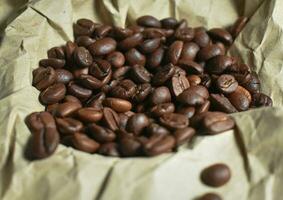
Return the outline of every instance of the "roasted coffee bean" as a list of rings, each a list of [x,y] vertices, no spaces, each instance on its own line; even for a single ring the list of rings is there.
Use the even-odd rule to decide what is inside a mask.
[[[131,68],[130,66],[123,66],[119,68],[114,71],[112,78],[114,79],[121,80],[119,79],[124,79],[128,76],[127,75]]]
[[[112,30],[113,37],[114,37],[120,40],[123,39],[124,39],[132,35],[133,35],[134,31],[128,28],[114,27]]]
[[[227,113],[233,113],[237,112],[237,110],[231,103],[228,98],[227,99],[224,95],[216,94],[211,94],[210,97],[211,103],[212,101],[212,106],[214,109],[215,110],[221,111]]]
[[[201,49],[200,50],[197,55],[198,60],[201,61],[206,61],[216,56],[221,55],[222,55],[223,52],[222,52],[220,47],[218,45],[212,44],[214,45],[209,45]]]
[[[212,193],[207,193],[203,195],[196,200],[222,200],[222,199],[218,194]]]
[[[219,164],[215,164],[208,167],[204,169],[201,173],[201,179],[203,183],[209,186],[214,187],[219,187],[224,185],[230,180],[231,176],[231,172],[228,166],[224,164],[220,163]]]
[[[102,103],[105,98],[106,98],[106,94],[104,92],[101,92],[97,93],[98,94],[92,96],[86,103],[87,108],[88,107],[92,107],[102,109]]]
[[[143,83],[145,84],[138,85],[135,93],[133,98],[135,102],[142,102],[148,97],[152,90],[152,88],[150,84],[148,83]]]
[[[225,72],[238,74],[243,75],[244,75],[251,72],[251,70],[249,66],[243,63],[240,63],[236,61],[236,58],[232,58],[234,57],[231,58],[233,62],[231,66],[230,64],[226,69]]]
[[[101,81],[93,76],[85,74],[83,74],[78,77],[78,82],[85,87],[89,89],[97,89],[101,88],[103,84],[102,83]]]
[[[83,129],[83,124],[79,121],[75,119],[71,118],[56,118],[56,122],[59,132],[63,135],[69,135],[73,134],[77,132],[81,132]]]
[[[197,107],[196,113],[198,114],[201,113],[208,112],[210,108],[211,103],[210,102],[209,100],[206,100],[201,106]]]
[[[39,65],[43,67],[51,67],[56,69],[64,67],[66,62],[64,61],[66,60],[54,58],[47,58],[49,59],[44,59],[40,60]]]
[[[209,74],[202,74],[201,76],[200,74],[201,81],[201,85],[205,86],[206,88],[210,88],[211,84],[211,78]]]
[[[55,71],[55,82],[58,83],[68,84],[70,81],[74,79],[74,78],[73,74],[69,71],[64,69],[58,69],[56,70]]]
[[[204,28],[204,30],[202,29],[195,29],[195,32],[193,42],[195,42],[199,47],[203,48],[209,45],[210,41],[210,37],[209,36],[206,32]]]
[[[84,19],[79,19],[75,25],[74,23],[74,33],[75,37],[77,37],[82,35],[91,36],[95,28],[96,24],[90,20],[83,18]]]
[[[125,99],[129,99],[133,97],[136,91],[136,84],[132,81],[128,79],[126,79],[121,81],[120,81],[118,85],[111,90],[111,95],[115,97]]]
[[[161,63],[164,56],[165,51],[163,47],[162,46],[160,47],[150,54],[148,56],[146,62],[146,64],[148,67],[153,69],[159,66],[160,66]]]
[[[144,66],[146,61],[146,57],[137,50],[138,49],[133,48],[131,49],[130,50],[126,52],[125,57],[126,57],[126,61],[130,66],[139,65],[140,65]]]
[[[220,74],[224,72],[227,68],[233,64],[233,59],[230,57],[224,55],[220,55],[211,59],[207,62],[206,69],[209,73],[218,74]]]
[[[70,95],[66,95],[63,100],[63,102],[74,102],[80,104],[81,104],[80,100],[74,96]]]
[[[193,61],[189,60],[181,60],[181,58],[178,62],[178,65],[184,69],[188,74],[195,74],[199,75],[203,73],[204,71],[203,67],[199,64]]]
[[[175,140],[173,136],[169,135],[161,136],[163,135],[154,135],[147,141],[144,147],[144,152],[149,156],[153,156],[168,152],[171,152],[173,148],[175,145]]]
[[[72,71],[73,74],[75,79],[79,78],[82,74],[87,75],[89,71],[89,70],[88,66],[87,68],[77,69]]]
[[[110,33],[112,29],[112,27],[108,25],[101,25],[97,27],[96,27],[93,34],[95,37],[96,38],[103,38],[110,34]]]
[[[197,54],[200,49],[200,48],[196,43],[192,42],[187,42],[189,43],[184,43],[182,53],[181,51],[181,55],[180,59],[183,60],[194,60]]]
[[[152,123],[147,127],[146,128],[146,133],[148,136],[159,135],[166,135],[170,134],[170,131],[164,127],[156,123]]]
[[[73,115],[78,109],[82,107],[81,103],[75,102],[65,102],[63,103],[58,105],[55,110],[55,116],[62,117],[67,117]]]
[[[33,80],[32,85],[38,89],[38,90],[42,90],[45,89],[51,85],[56,81],[56,74],[55,70],[51,67],[43,68],[44,67],[40,67],[34,70],[33,71]]]
[[[217,41],[219,42],[215,42],[215,46],[216,44],[220,49],[221,51],[220,55],[225,55],[227,50],[225,44],[221,42]]]
[[[96,122],[100,121],[102,119],[103,115],[102,111],[99,109],[91,107],[83,107],[85,108],[80,108],[77,112],[77,117],[82,121],[87,123]]]
[[[150,99],[151,104],[154,105],[160,104],[162,103],[166,103],[171,101],[171,94],[168,88],[164,86],[160,86],[162,87],[155,88],[152,93]]]
[[[204,112],[203,122],[203,126],[206,132],[210,134],[215,134],[226,131],[232,129],[235,125],[235,123],[231,117],[224,113],[220,112],[206,112],[205,114]]]
[[[252,98],[252,105],[253,105],[257,107],[268,106],[272,106],[273,104],[272,99],[268,96],[262,93],[257,93],[253,95]]]
[[[169,18],[165,18],[161,20],[162,28],[171,29],[175,29],[178,24],[178,22],[175,18],[171,17],[167,17]]]
[[[111,97],[104,99],[103,104],[106,106],[111,108],[117,112],[126,112],[131,110],[132,109],[132,105],[131,102],[128,101],[123,99],[117,98],[109,98]]]
[[[135,134],[136,135],[140,135],[143,130],[143,129],[149,125],[149,121],[148,117],[145,114],[139,113],[136,114],[130,117],[127,123],[126,130]]]
[[[66,93],[66,88],[64,84],[60,83],[56,83],[56,84],[50,86],[44,90],[40,93],[40,101],[44,104],[53,104],[58,102],[62,100],[64,97]]]
[[[119,117],[117,113],[113,110],[111,108],[105,107],[103,109],[103,119],[104,123],[107,127],[113,131],[115,131],[119,129]]]
[[[89,74],[90,74],[97,78],[101,80],[107,76],[111,71],[111,66],[109,62],[105,60],[101,59],[96,59],[93,63],[89,68]]]
[[[175,68],[174,65],[170,64],[164,66],[159,68],[156,74],[153,76],[152,80],[152,84],[156,86],[158,86],[162,85],[173,76],[175,72]]]
[[[190,84],[188,80],[185,75],[179,74],[175,75],[174,75],[171,80],[171,87],[174,95],[177,96],[183,92],[185,90],[190,87]]]
[[[76,48],[73,54],[74,58],[74,62],[75,61],[77,65],[75,65],[81,68],[89,67],[93,62],[93,60],[92,56],[88,50],[84,47],[80,47]]]
[[[163,30],[159,28],[148,28],[144,29],[142,33],[144,38],[147,39],[157,38],[161,38],[165,37],[165,33],[164,30]]]
[[[145,16],[139,17],[137,20],[137,24],[141,26],[149,27],[153,27],[160,28],[161,26],[161,24],[159,20],[152,16],[146,15]]]
[[[183,115],[187,116],[188,119],[192,118],[194,115],[196,111],[195,112],[195,107],[181,107],[183,108],[179,108],[177,111],[177,113],[183,114]]]
[[[65,51],[65,55],[67,63],[69,64],[71,64],[69,63],[74,64],[72,63],[73,53],[77,47],[77,44],[71,41],[67,41],[64,49]]]
[[[248,73],[247,75],[241,83],[242,86],[250,92],[253,93],[259,93],[260,91],[260,82],[258,76],[255,72],[251,72],[253,73]]]
[[[209,96],[209,94],[206,88],[202,86],[198,85],[196,86],[191,86],[191,87],[187,89],[177,97],[177,100],[182,103],[187,105],[192,106],[202,105]]]
[[[132,32],[133,30],[133,33],[140,33],[144,31],[145,29],[145,27],[137,25],[132,25],[128,27]]]
[[[119,157],[120,155],[120,154],[118,150],[119,147],[117,146],[119,145],[113,142],[108,142],[110,143],[101,144],[101,145],[98,150],[99,153],[103,155],[115,157]]]
[[[84,133],[76,132],[78,133],[74,133],[71,137],[71,142],[73,147],[81,151],[83,151],[89,153],[95,153],[98,149],[100,146],[101,145],[94,140],[90,138],[86,135]]]
[[[140,65],[134,65],[131,69],[131,76],[133,80],[137,83],[147,83],[151,81],[151,77],[152,75],[148,72],[146,68]]]
[[[231,34],[227,31],[225,29],[217,28],[213,28],[208,31],[208,33],[213,40],[219,41],[224,43],[224,44],[229,46],[230,45],[233,43],[233,39]]]
[[[68,93],[82,100],[87,100],[92,94],[92,90],[85,88],[80,86],[74,82],[71,81],[68,85]]]
[[[153,52],[160,46],[161,40],[160,38],[155,38],[153,39],[149,39],[144,41],[139,47],[139,48],[143,53],[148,54],[146,53],[151,53]]]
[[[27,117],[26,121],[27,125],[32,133],[31,142],[31,155],[33,159],[42,159],[47,157],[51,155],[56,149],[59,143],[59,134],[57,131],[55,122],[53,116],[48,112],[40,112],[38,113],[33,113]]]
[[[243,16],[239,18],[231,28],[230,32],[234,39],[235,38],[238,36],[238,35],[242,30],[246,24],[248,20],[248,18],[244,16]]]
[[[127,157],[140,155],[141,153],[141,149],[142,147],[141,142],[140,142],[134,138],[130,137],[123,137],[119,142],[120,146],[119,146],[120,151],[123,156],[127,156]]]
[[[120,113],[118,114],[119,118],[119,129],[125,130],[126,128],[127,122],[129,118],[129,116],[124,113]]]
[[[217,87],[219,90],[220,91],[225,94],[229,94],[233,92],[237,89],[238,85],[238,82],[236,81],[234,76],[227,74],[221,74],[223,75],[219,76],[216,82]]]
[[[167,113],[163,115],[162,115],[159,120],[160,120],[161,124],[170,129],[181,129],[187,127],[189,125],[189,121],[187,117],[185,115],[176,113]]]
[[[161,103],[163,104],[158,104],[152,107],[150,111],[154,116],[159,117],[163,115],[164,114],[169,113],[173,113],[175,111],[175,107],[173,103]]]
[[[175,35],[174,35],[176,39],[176,40],[180,40],[186,42],[190,42],[194,37],[194,33],[195,35],[194,29],[190,27],[185,27],[187,28],[178,29],[175,31]]]
[[[64,59],[65,59],[65,53],[63,48],[61,47],[54,47],[50,49],[47,51],[48,58]]]
[[[232,104],[238,111],[243,111],[248,110],[251,102],[251,94],[244,88],[240,86],[238,86],[236,90],[228,95],[228,98]]]
[[[118,68],[123,66],[125,62],[125,58],[123,54],[122,53],[118,51],[115,51],[111,53],[107,56],[107,60],[111,65],[113,67]]]
[[[131,36],[126,38],[119,43],[118,46],[121,50],[126,51],[133,48],[142,43],[143,39],[143,35],[140,33],[135,33],[135,34]]]
[[[187,128],[178,129],[173,133],[174,137],[175,137],[176,143],[178,146],[183,144],[187,142],[195,135],[195,131],[194,129],[190,127],[185,127]]]
[[[105,143],[114,141],[116,137],[116,134],[111,130],[107,128],[97,125],[94,123],[88,125],[87,130],[89,134],[94,140],[99,142],[101,143]]]
[[[87,48],[96,41],[96,40],[88,36],[78,36],[80,37],[76,38],[76,43],[78,46],[82,46],[86,48]]]
[[[182,51],[183,49],[183,45],[184,45],[183,41],[177,41],[173,42],[170,46],[168,50],[168,58],[171,63],[175,65],[178,61],[181,56]]]
[[[188,82],[189,80],[190,85],[199,85],[201,82],[201,78],[197,75],[189,75],[188,77],[187,75]]]
[[[88,47],[89,50],[93,56],[100,56],[108,54],[112,52],[116,49],[117,43],[114,39],[107,37],[105,38],[103,38],[96,41]]]

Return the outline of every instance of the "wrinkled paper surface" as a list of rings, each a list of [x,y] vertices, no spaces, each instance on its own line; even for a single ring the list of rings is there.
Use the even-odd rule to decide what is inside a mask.
[[[145,0],[141,1],[131,0],[34,0],[30,0],[24,11],[5,28],[5,34],[0,49],[0,199],[5,200],[27,199],[32,200],[43,199],[62,200],[66,199],[85,200],[181,200],[194,199],[206,192],[217,192],[226,200],[282,200],[283,168],[283,99],[283,80],[282,76],[283,56],[283,0],[225,0],[221,1],[207,0]],[[145,14],[151,14],[160,19],[171,15],[177,19],[186,18],[191,26],[226,27],[232,24],[241,15],[250,16],[250,20],[230,50],[230,54],[238,56],[260,74],[263,91],[272,97],[276,107],[257,109],[233,115],[238,125],[238,130],[214,136],[198,136],[188,147],[182,147],[180,151],[151,158],[111,158],[85,153],[60,145],[55,154],[47,159],[31,162],[23,158],[24,149],[30,134],[24,123],[25,116],[34,111],[40,111],[45,108],[37,101],[39,93],[32,85],[32,70],[38,67],[38,61],[47,56],[46,52],[49,48],[63,44],[68,40],[73,40],[72,23],[79,18],[86,17],[98,22],[122,26],[133,23],[136,18]],[[201,183],[199,176],[202,169],[217,162],[227,163],[232,171],[232,177],[228,184],[217,189],[208,187]],[[28,1],[2,0],[0,6],[5,12],[0,13],[0,21],[2,26],[10,11],[3,8],[11,8],[15,1],[19,5]]]

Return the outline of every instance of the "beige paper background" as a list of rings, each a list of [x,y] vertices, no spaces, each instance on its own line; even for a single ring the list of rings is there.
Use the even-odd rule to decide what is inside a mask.
[[[283,153],[283,110],[281,106],[283,102],[282,92],[283,88],[282,70],[283,60],[283,42],[282,33],[283,25],[283,0],[177,0],[173,1],[157,0],[145,0],[141,1],[133,0],[63,0],[58,1],[50,0],[38,0],[29,2],[25,11],[7,26],[0,50],[0,199],[7,200],[27,199],[31,200],[43,199],[62,200],[66,199],[85,200],[91,199],[100,200],[184,200],[193,199],[206,192],[217,192],[226,200],[275,200],[282,199]],[[39,92],[31,86],[32,76],[31,71],[37,67],[39,59],[46,57],[46,52],[50,47],[63,44],[68,40],[72,39],[72,22],[81,17],[85,17],[101,22],[123,26],[132,22],[135,18],[144,14],[151,14],[159,18],[170,16],[188,19],[190,25],[195,26],[205,25],[207,28],[229,26],[241,15],[251,16],[251,19],[232,47],[230,53],[240,57],[258,72],[263,83],[263,91],[272,96],[277,107],[258,109],[234,115],[239,128],[239,133],[235,134],[231,131],[216,136],[204,137],[197,137],[190,146],[182,148],[179,152],[172,154],[167,154],[152,158],[106,158],[102,156],[88,154],[60,145],[54,156],[44,160],[30,162],[24,159],[23,150],[30,134],[24,123],[25,116],[30,112],[44,110],[37,100]],[[215,189],[210,188],[202,184],[199,179],[200,171],[205,167],[216,162],[224,162],[232,168],[232,179],[226,186]],[[0,22],[2,26],[15,14],[13,9],[0,13]],[[11,7],[8,0],[0,0],[1,9]],[[16,8],[23,6],[19,0]]]

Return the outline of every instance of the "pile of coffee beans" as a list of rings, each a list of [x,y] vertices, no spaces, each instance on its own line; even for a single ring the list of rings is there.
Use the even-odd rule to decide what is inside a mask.
[[[75,42],[69,41],[63,46],[53,47],[47,51],[48,58],[40,60],[38,68],[33,71],[33,86],[40,90],[39,101],[46,106],[46,112],[36,112],[29,115],[26,119],[26,123],[32,133],[30,144],[32,157],[36,159],[45,158],[52,154],[60,143],[88,153],[97,153],[108,156],[132,157],[137,156],[154,156],[162,153],[176,151],[178,146],[190,141],[195,134],[204,135],[216,134],[234,128],[234,122],[228,114],[263,106],[272,106],[271,98],[260,92],[260,82],[256,73],[252,71],[248,65],[240,62],[237,58],[227,56],[226,52],[247,22],[247,17],[241,17],[228,31],[221,28],[215,28],[207,30],[203,27],[192,28],[188,26],[187,21],[183,19],[179,21],[172,17],[159,20],[152,16],[143,16],[137,19],[136,24],[125,28],[96,23],[88,19],[79,19],[74,25]],[[223,185],[230,177],[229,169],[222,165],[212,166],[212,172],[208,169],[203,172],[201,179],[208,185],[215,187]],[[217,180],[210,180],[214,175]]]

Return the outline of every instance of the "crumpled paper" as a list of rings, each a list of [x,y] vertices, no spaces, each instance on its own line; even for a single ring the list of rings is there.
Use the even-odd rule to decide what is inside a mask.
[[[283,94],[283,81],[282,77],[283,55],[283,0],[227,0],[223,1],[203,0],[177,0],[173,1],[155,0],[145,0],[141,1],[129,0],[79,0],[65,1],[43,0],[30,0],[23,12],[4,29],[5,34],[0,49],[0,199],[5,200],[30,199],[43,199],[62,200],[67,199],[82,200],[182,200],[195,199],[206,192],[217,192],[226,200],[282,200],[283,156]],[[30,133],[24,123],[25,116],[34,111],[40,111],[45,108],[38,102],[39,92],[31,86],[33,69],[37,68],[39,60],[47,56],[46,52],[49,48],[63,44],[68,40],[73,40],[72,23],[79,18],[86,17],[98,22],[122,26],[132,23],[138,17],[145,14],[150,14],[160,18],[172,16],[178,19],[186,18],[191,26],[226,27],[230,25],[241,15],[250,16],[250,20],[231,48],[229,53],[239,57],[259,73],[263,91],[272,97],[276,107],[256,109],[250,111],[234,114],[238,127],[236,131],[230,131],[214,136],[197,136],[193,142],[176,153],[170,153],[151,158],[111,158],[85,153],[60,145],[55,154],[47,159],[30,162],[24,158],[23,153]],[[232,177],[228,184],[217,189],[208,187],[201,183],[199,176],[202,169],[217,162],[227,163],[232,171]],[[13,4],[7,0],[2,3],[0,8],[8,7]],[[8,11],[0,16],[1,24],[7,16]]]

